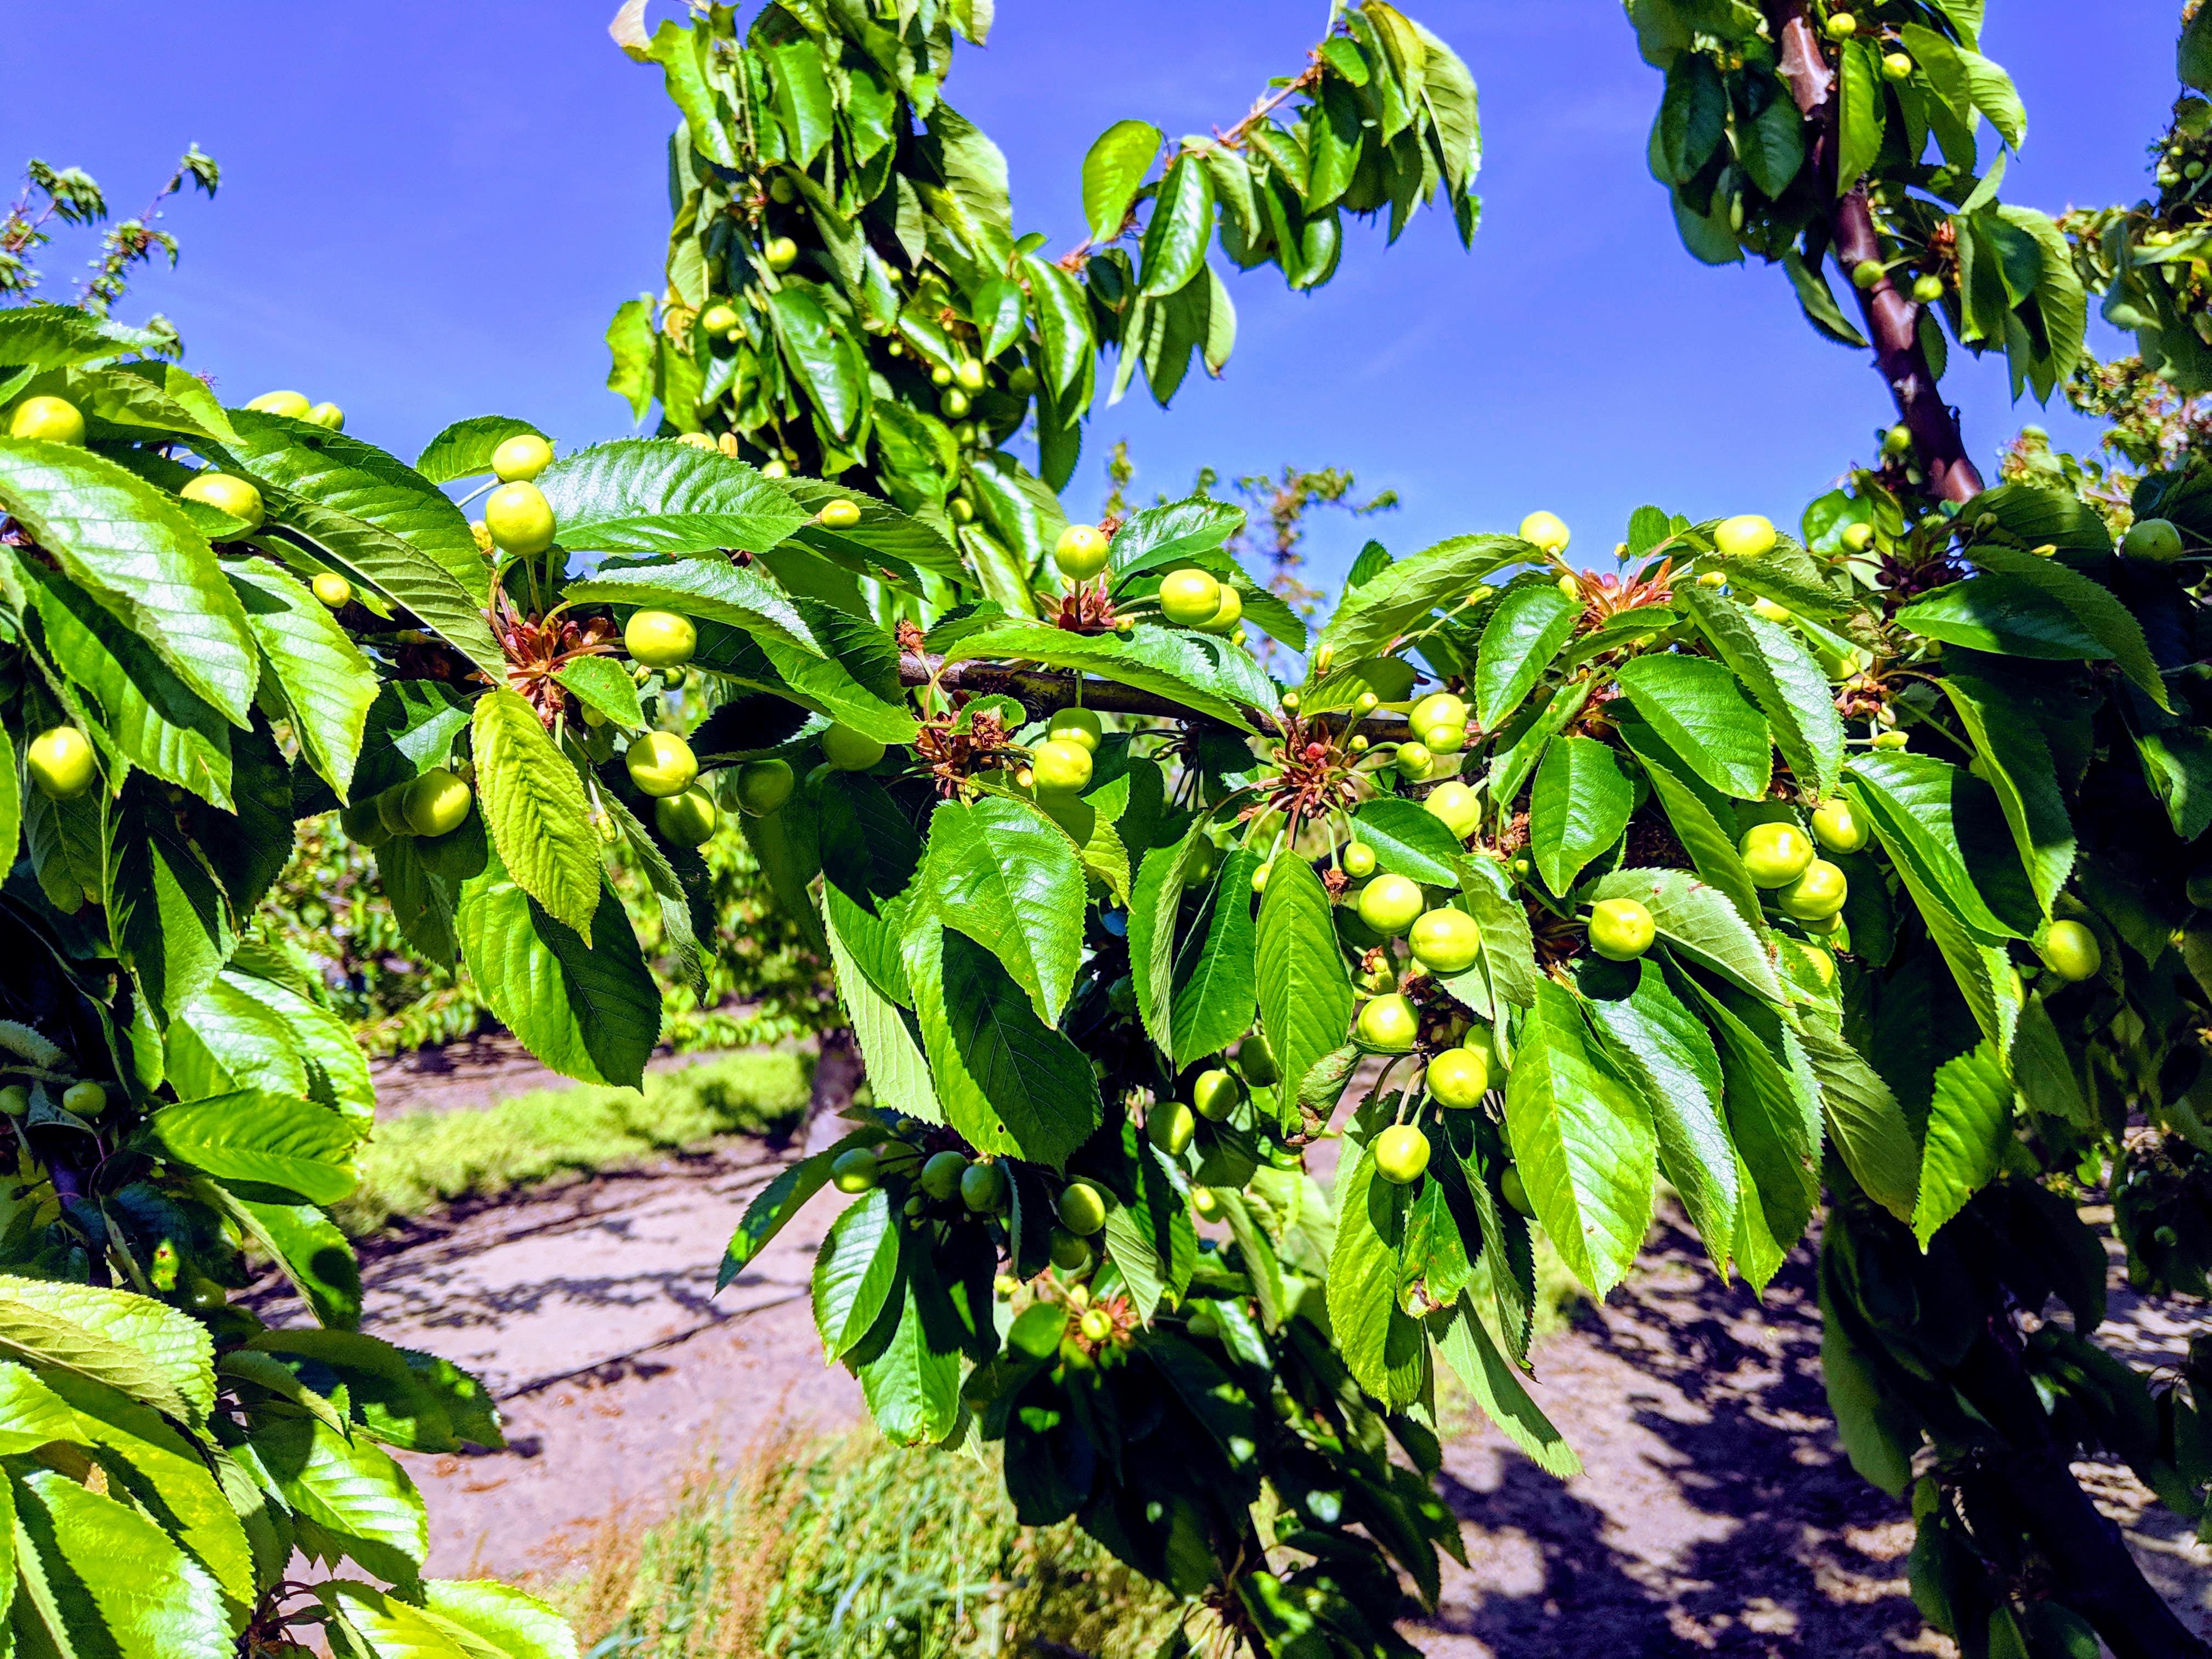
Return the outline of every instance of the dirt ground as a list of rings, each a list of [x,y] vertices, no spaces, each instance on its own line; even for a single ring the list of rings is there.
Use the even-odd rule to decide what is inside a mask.
[[[1407,1633],[1434,1659],[1547,1659],[1553,1655],[1837,1656],[1954,1651],[1920,1621],[1905,1590],[1910,1520],[1848,1468],[1826,1416],[1818,1370],[1819,1322],[1808,1259],[1792,1261],[1760,1304],[1699,1267],[1693,1238],[1662,1224],[1631,1281],[1538,1352],[1536,1396],[1583,1457],[1583,1474],[1562,1484],[1537,1469],[1485,1423],[1470,1422],[1448,1449],[1444,1492],[1464,1520],[1469,1567],[1449,1569],[1437,1615]],[[499,1455],[406,1459],[430,1504],[434,1573],[557,1574],[565,1547],[617,1505],[643,1521],[673,1476],[717,1450],[731,1454],[793,1413],[831,1428],[862,1414],[858,1386],[821,1360],[805,1298],[811,1256],[842,1199],[822,1194],[720,1298],[712,1295],[715,1265],[738,1212],[780,1164],[758,1146],[735,1141],[713,1155],[444,1216],[364,1252],[368,1328],[473,1367],[500,1396],[511,1446]],[[2122,1469],[2084,1471],[2162,1590],[2212,1636],[2212,1558]],[[2179,1350],[2187,1329],[2130,1304],[2123,1286],[2114,1298],[2117,1346],[2143,1364]],[[538,1086],[520,1067],[501,1067],[495,1089]]]

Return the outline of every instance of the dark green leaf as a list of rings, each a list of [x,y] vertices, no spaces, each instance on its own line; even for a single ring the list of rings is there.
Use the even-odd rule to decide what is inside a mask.
[[[1565,895],[1583,867],[1595,857],[1618,841],[1626,827],[1634,802],[1634,788],[1611,746],[1589,738],[1568,737],[1551,744],[1537,772],[1530,796],[1530,850],[1547,885],[1554,894]]]
[[[555,513],[559,541],[566,548],[617,553],[690,554],[732,549],[763,551],[785,541],[811,516],[782,487],[741,460],[671,441],[629,439],[596,445],[556,461],[537,481]]]
[[[1343,954],[1337,944],[1328,897],[1317,876],[1302,860],[1287,857],[1277,860],[1261,900],[1256,942],[1257,998],[1262,1026],[1284,1078],[1297,1079],[1343,1042],[1352,1015],[1353,996]]]
[[[1638,712],[1698,776],[1722,793],[1746,800],[1763,798],[1771,775],[1771,755],[1767,724],[1725,665],[1708,659],[1668,653],[1638,657],[1621,666],[1615,678]]]

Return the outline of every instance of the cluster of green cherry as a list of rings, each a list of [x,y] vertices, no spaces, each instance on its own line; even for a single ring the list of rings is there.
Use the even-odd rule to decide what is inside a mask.
[[[1139,617],[1155,611],[1164,621],[1244,643],[1247,636],[1241,625],[1244,606],[1238,588],[1195,565],[1174,568],[1161,579],[1156,595],[1138,599],[1113,609],[1111,624],[1118,632],[1130,632]],[[1056,539],[1052,557],[1056,570],[1070,590],[1080,589],[1106,571],[1111,557],[1108,535],[1094,525],[1069,526]]]

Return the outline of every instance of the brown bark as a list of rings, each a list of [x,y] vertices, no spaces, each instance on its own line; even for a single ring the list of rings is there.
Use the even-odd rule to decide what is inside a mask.
[[[1960,503],[1982,491],[1984,481],[1966,453],[1956,412],[1946,404],[1917,338],[1921,307],[1887,275],[1872,289],[1856,289],[1877,368],[1912,436],[1916,455],[1932,495]],[[1862,261],[1883,259],[1882,247],[1862,180],[1839,191],[1837,176],[1840,106],[1838,74],[1826,60],[1807,0],[1766,0],[1765,12],[1779,47],[1781,72],[1803,115],[1820,187],[1830,199],[1827,219],[1831,248],[1844,277]]]

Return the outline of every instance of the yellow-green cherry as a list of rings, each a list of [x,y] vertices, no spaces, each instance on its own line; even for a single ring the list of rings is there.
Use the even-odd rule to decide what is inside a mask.
[[[1384,1053],[1403,1053],[1412,1050],[1418,1035],[1419,1021],[1411,1002],[1403,994],[1393,994],[1373,998],[1361,1007],[1354,1025],[1358,1037],[1370,1048]]]
[[[1376,1139],[1371,1147],[1377,1173],[1392,1184],[1404,1186],[1418,1181],[1428,1167],[1431,1153],[1431,1144],[1423,1131],[1415,1126],[1401,1124],[1384,1129]]]
[[[2073,921],[2060,921],[2051,925],[2039,951],[2045,964],[2062,979],[2077,983],[2098,975],[2102,964],[2101,947],[2094,933],[2083,923]]]
[[[663,668],[687,664],[695,653],[696,644],[696,627],[690,619],[678,613],[650,609],[635,611],[624,628],[623,644],[634,660],[650,667]]]
[[[696,757],[684,738],[672,732],[655,730],[642,733],[632,741],[625,754],[625,767],[633,785],[647,796],[661,799],[682,793],[695,782],[698,769]]]
[[[536,479],[554,460],[554,451],[549,441],[536,433],[523,433],[504,439],[493,451],[492,471],[501,483],[528,482]]]
[[[1753,884],[1766,890],[1784,887],[1796,880],[1814,860],[1815,849],[1812,839],[1794,823],[1770,822],[1753,825],[1740,839],[1739,852]]]
[[[1589,933],[1591,946],[1601,956],[1613,961],[1629,961],[1644,956],[1656,939],[1656,923],[1648,908],[1637,900],[1620,898],[1601,900],[1593,908]]]
[[[180,496],[203,504],[242,522],[249,532],[258,527],[264,522],[265,510],[263,498],[258,488],[247,480],[219,471],[204,471],[194,475],[179,491]]]
[[[1168,620],[1185,626],[1201,627],[1208,625],[1223,608],[1222,585],[1208,573],[1194,568],[1176,570],[1163,580],[1158,593],[1162,613]]]
[[[1429,910],[1414,921],[1407,936],[1413,958],[1432,974],[1445,977],[1462,972],[1471,966],[1481,952],[1481,931],[1471,915],[1449,907]]]
[[[821,732],[820,740],[825,761],[833,770],[865,771],[879,763],[886,751],[886,744],[841,723],[834,723]]]
[[[739,810],[750,817],[766,817],[778,811],[790,799],[795,786],[795,775],[788,763],[778,757],[748,763],[739,769],[735,787]]]
[[[1379,934],[1388,938],[1401,934],[1427,908],[1419,885],[1402,875],[1386,874],[1372,879],[1361,890],[1356,906],[1360,920]]]
[[[10,437],[81,446],[85,441],[86,424],[82,414],[74,404],[61,398],[42,395],[26,398],[14,410],[9,424]]]
[[[1491,1085],[1487,1056],[1483,1051],[1462,1046],[1445,1050],[1433,1056],[1427,1067],[1426,1082],[1431,1096],[1447,1109],[1465,1109],[1477,1106]]]
[[[90,788],[97,775],[93,746],[83,732],[73,726],[60,726],[42,732],[28,744],[27,764],[31,780],[40,793],[52,799],[68,800],[81,797]]]
[[[509,553],[530,556],[551,546],[556,531],[551,506],[534,483],[518,481],[500,485],[490,493],[484,503],[484,521],[496,546]]]

